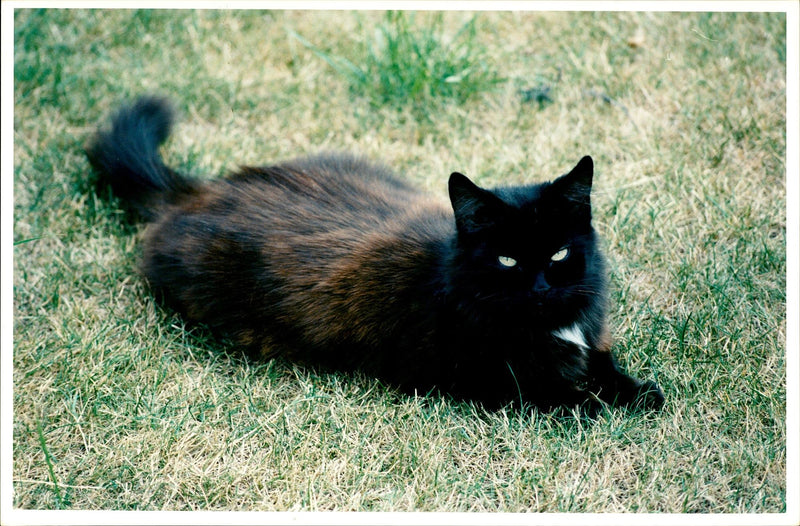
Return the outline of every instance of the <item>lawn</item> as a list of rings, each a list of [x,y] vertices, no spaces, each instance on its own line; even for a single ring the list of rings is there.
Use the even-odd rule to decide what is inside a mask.
[[[786,15],[782,13],[418,13],[279,11],[22,10],[14,12],[14,326],[13,505],[19,509],[449,511],[777,513],[786,511]],[[120,205],[98,190],[81,148],[94,129],[119,103],[145,93],[162,93],[174,101],[182,117],[163,153],[169,164],[202,177],[218,177],[242,164],[268,163],[320,150],[350,150],[386,162],[413,183],[444,198],[449,172],[461,171],[485,186],[542,181],[564,173],[586,154],[595,158],[594,219],[610,261],[612,330],[619,359],[635,376],[656,379],[666,392],[667,406],[659,415],[607,410],[594,421],[526,409],[489,412],[474,404],[400,396],[371,378],[321,373],[278,361],[250,361],[225,340],[186,323],[152,296],[136,271],[142,227],[126,222]]]

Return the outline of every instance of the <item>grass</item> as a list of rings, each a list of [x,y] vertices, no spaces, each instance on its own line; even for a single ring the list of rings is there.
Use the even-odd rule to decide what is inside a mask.
[[[412,15],[334,12],[16,10],[14,14],[14,506],[21,509],[459,511],[773,513],[786,510],[785,285],[785,15],[778,13],[433,13]],[[387,162],[414,183],[444,197],[447,174],[458,169],[486,185],[540,181],[565,172],[585,153],[596,158],[595,219],[610,258],[614,347],[630,372],[659,381],[668,395],[666,410],[657,416],[613,410],[591,423],[572,416],[497,411],[440,399],[402,398],[369,378],[318,374],[279,362],[249,362],[230,345],[158,305],[136,273],[141,228],[125,223],[119,207],[97,194],[81,146],[95,127],[118,103],[145,92],[162,92],[174,100],[184,117],[164,151],[170,165],[213,178],[240,164],[264,163],[320,150],[356,151]],[[419,46],[420,55],[454,61],[454,74],[412,69],[415,55],[390,53],[393,46]],[[463,95],[445,97],[440,81],[472,67],[488,74],[458,78]],[[389,79],[410,72],[424,86],[413,96]],[[349,72],[344,60],[374,83]]]
[[[371,22],[367,24],[374,34],[363,39],[354,59],[332,55],[315,46],[296,32],[290,34],[348,80],[353,93],[369,100],[374,107],[390,106],[396,109],[411,108],[416,119],[431,117],[430,110],[442,102],[464,103],[504,82],[497,72],[492,70],[485,56],[485,49],[478,38],[477,17],[472,17],[448,39],[444,36],[444,15],[440,12],[428,16],[429,20],[422,23],[417,22],[415,13],[389,11],[384,16],[384,22],[376,27]],[[362,27],[362,31],[368,34],[368,30]]]

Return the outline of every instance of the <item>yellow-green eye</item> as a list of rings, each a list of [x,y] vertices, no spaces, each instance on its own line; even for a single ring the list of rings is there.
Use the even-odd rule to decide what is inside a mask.
[[[568,257],[569,253],[569,249],[570,248],[566,247],[560,250],[551,256],[551,261],[555,262],[559,262],[563,261]]]
[[[498,258],[498,262],[504,267],[509,268],[513,267],[517,265],[517,261],[514,259],[510,257],[506,256],[499,256]]]

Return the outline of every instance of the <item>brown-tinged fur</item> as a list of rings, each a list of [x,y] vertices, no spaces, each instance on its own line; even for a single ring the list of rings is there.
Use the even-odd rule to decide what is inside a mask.
[[[607,325],[604,325],[601,332],[596,345],[597,350],[600,352],[610,353],[612,348],[613,340],[609,329]]]
[[[453,232],[445,205],[414,190],[381,179],[380,170],[353,157],[323,156],[301,165],[290,164],[267,168],[247,168],[227,180],[201,184],[191,196],[165,208],[145,234],[144,272],[153,286],[164,291],[191,320],[219,326],[222,317],[244,327],[239,335],[251,340],[253,322],[274,326],[278,340],[283,333],[301,332],[309,344],[320,347],[339,340],[374,346],[376,337],[392,327],[385,327],[386,319],[370,306],[380,303],[398,312],[407,310],[402,296],[417,286],[413,270],[426,263],[426,246]],[[256,259],[269,277],[269,287],[253,287],[252,266],[236,269],[236,264]],[[187,274],[210,277],[179,287],[161,276],[179,268]],[[380,223],[362,213],[363,202],[345,198],[367,193]],[[412,228],[422,216],[442,219],[426,221],[434,230]],[[356,180],[343,178],[348,172],[375,175]],[[313,179],[301,170],[322,167]],[[382,264],[382,258],[392,259],[392,266]],[[288,210],[284,203],[294,201],[297,205]],[[267,297],[267,312],[260,310]],[[213,277],[222,275],[226,278],[217,282]],[[253,228],[254,223],[269,228]],[[387,287],[395,294],[385,294]]]
[[[190,321],[205,323],[264,357],[282,355],[301,362],[341,370],[362,370],[412,392],[436,390],[497,405],[518,401],[549,407],[602,400],[617,405],[639,404],[660,408],[664,397],[656,384],[629,377],[616,365],[605,320],[605,282],[603,262],[590,221],[591,159],[585,157],[574,170],[551,183],[485,190],[455,172],[449,180],[450,204],[421,193],[384,167],[352,156],[328,154],[262,167],[246,167],[226,179],[202,183],[185,177],[166,167],[156,149],[172,124],[168,106],[160,99],[143,98],[114,117],[110,130],[100,132],[88,149],[89,159],[116,193],[125,198],[134,212],[150,221],[145,235],[142,268],[148,282]]]

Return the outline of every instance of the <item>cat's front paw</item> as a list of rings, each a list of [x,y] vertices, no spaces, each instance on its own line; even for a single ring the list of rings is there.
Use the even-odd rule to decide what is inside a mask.
[[[663,406],[665,402],[665,396],[661,388],[654,381],[640,381],[640,383],[636,395],[631,404],[634,407],[649,410],[660,410]]]

